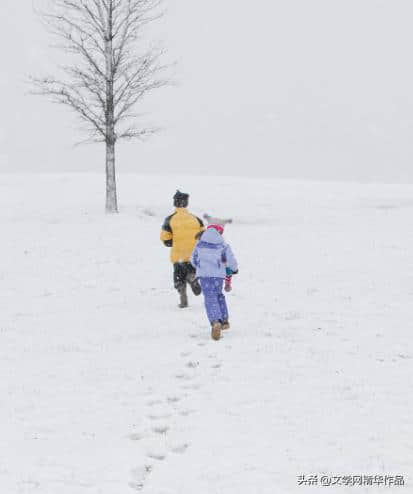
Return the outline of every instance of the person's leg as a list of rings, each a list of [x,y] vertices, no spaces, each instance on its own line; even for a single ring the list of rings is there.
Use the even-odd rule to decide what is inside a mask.
[[[222,279],[217,279],[216,284],[215,282],[218,303],[219,305],[221,314],[221,318],[220,318],[222,322],[227,321],[228,321],[228,310],[225,297],[222,290],[223,288],[223,284],[224,280]]]
[[[185,263],[186,269],[186,280],[190,285],[193,293],[197,296],[201,294],[202,290],[198,280],[196,277],[196,272],[195,268],[190,264],[192,263]]]
[[[222,317],[220,305],[218,298],[219,290],[222,290],[223,279],[214,278],[200,278],[201,287],[204,294],[205,304],[209,320],[211,324],[211,337],[215,340],[219,340],[221,336],[222,324]]]
[[[182,264],[183,263],[174,263],[174,272],[173,274],[174,286],[177,290],[180,296],[180,300],[179,307],[184,308],[188,306],[188,302],[186,290],[186,272]]]
[[[219,340],[221,336],[221,331],[223,327],[222,325],[223,319],[222,304],[220,301],[220,294],[222,294],[223,283],[223,279],[217,278],[212,278],[212,284],[213,288],[212,288],[214,295],[214,303],[216,314],[217,319],[211,323],[211,337],[215,340]]]
[[[217,278],[199,278],[200,283],[204,297],[205,306],[208,318],[211,324],[216,321],[221,321],[222,317],[220,304],[218,300],[218,295],[217,286],[216,282]]]

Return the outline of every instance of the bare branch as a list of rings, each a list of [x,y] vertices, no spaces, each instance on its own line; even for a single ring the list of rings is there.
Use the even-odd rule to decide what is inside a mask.
[[[84,97],[80,89],[76,88],[73,84],[69,84],[63,81],[47,78],[41,79],[32,79],[33,89],[32,94],[49,96],[54,103],[62,104],[69,107],[77,113],[79,117],[91,127],[96,132],[105,138],[105,134],[104,127],[106,122],[102,119],[102,115],[95,111],[93,107]]]

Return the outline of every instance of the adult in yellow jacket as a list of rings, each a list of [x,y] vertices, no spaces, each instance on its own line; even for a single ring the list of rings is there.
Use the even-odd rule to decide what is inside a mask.
[[[197,241],[196,236],[205,229],[202,220],[187,211],[189,196],[188,194],[177,191],[173,197],[176,210],[173,214],[165,218],[160,235],[160,239],[166,246],[171,248],[170,258],[173,265],[173,275],[174,287],[178,290],[180,297],[180,302],[179,307],[183,308],[188,306],[187,287],[189,283],[194,294],[198,296],[201,292],[201,288],[195,274],[195,270],[190,261],[191,256]]]

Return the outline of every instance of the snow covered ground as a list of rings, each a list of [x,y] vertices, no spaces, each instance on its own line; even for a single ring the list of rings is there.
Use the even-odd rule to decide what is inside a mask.
[[[120,215],[104,216],[103,176],[83,174],[41,175],[0,175],[1,254],[0,259],[1,312],[0,325],[0,494],[118,494],[138,492],[149,494],[280,494],[323,491],[322,487],[299,486],[299,475],[405,475],[405,487],[325,487],[326,492],[413,492],[413,186],[298,183],[230,178],[119,176]],[[162,219],[171,212],[171,197],[178,187],[191,193],[190,211],[235,218],[225,234],[239,260],[240,274],[233,279],[234,290],[228,297],[233,328],[218,342],[211,341],[201,298],[191,297],[191,307],[180,311],[172,285],[168,251],[158,240]]]

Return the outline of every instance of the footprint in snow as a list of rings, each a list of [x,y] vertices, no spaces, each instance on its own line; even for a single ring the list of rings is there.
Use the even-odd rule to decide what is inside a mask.
[[[137,431],[137,432],[132,433],[128,436],[130,440],[135,441],[139,441],[145,438],[146,436],[145,432],[141,431]]]
[[[199,362],[195,361],[190,361],[186,363],[186,367],[191,368],[193,369],[198,367],[199,366]]]
[[[144,482],[129,482],[128,484],[130,488],[136,490],[136,491],[140,491],[142,490],[144,486]]]
[[[149,451],[148,449],[147,455],[149,458],[161,461],[165,459],[167,455],[166,452],[161,449],[150,449]]]
[[[153,432],[159,434],[166,434],[166,433],[170,428],[168,424],[164,423],[160,423],[153,426],[152,429]]]
[[[147,464],[136,468],[131,471],[131,476],[133,479],[133,481],[129,482],[129,487],[137,491],[141,491],[143,488],[146,480],[152,470],[152,465]]]
[[[183,372],[181,373],[179,373],[175,374],[175,378],[183,380],[192,380],[194,376],[190,374]]]
[[[171,417],[171,413],[168,411],[164,410],[160,410],[158,411],[154,411],[147,415],[150,420],[158,420],[167,419]]]
[[[172,453],[183,454],[188,449],[189,445],[188,443],[176,443],[171,445],[170,446],[170,451],[174,452]]]
[[[182,389],[187,390],[196,390],[200,389],[201,385],[198,383],[190,383],[185,385],[184,386],[183,384]]]
[[[294,311],[290,311],[292,312],[289,312],[284,315],[284,319],[288,321],[292,321],[299,320],[301,317],[300,313]]]
[[[168,395],[166,399],[168,403],[178,403],[182,398],[180,396],[176,395]]]
[[[157,405],[162,404],[162,400],[158,399],[152,399],[147,402],[147,406],[153,406]]]

